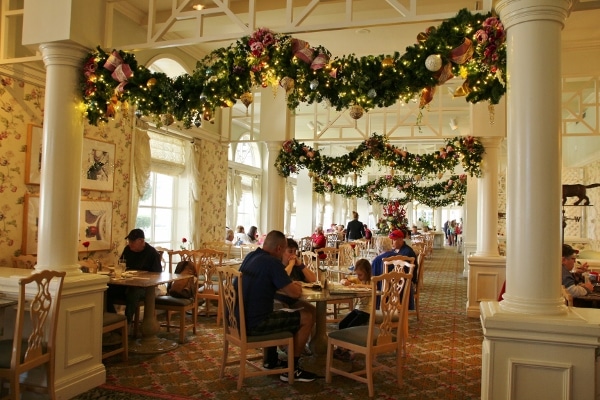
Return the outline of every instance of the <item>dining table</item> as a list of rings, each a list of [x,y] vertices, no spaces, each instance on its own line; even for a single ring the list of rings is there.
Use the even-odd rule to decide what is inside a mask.
[[[173,350],[179,346],[176,341],[165,338],[161,338],[157,335],[160,329],[160,325],[155,315],[156,286],[182,279],[190,279],[189,275],[184,275],[165,272],[127,271],[122,274],[120,278],[114,277],[110,277],[108,284],[111,285],[133,287],[145,289],[143,318],[141,326],[142,336],[140,339],[136,339],[129,344],[129,351],[133,353],[142,354],[154,354],[166,352]]]
[[[327,302],[334,300],[349,300],[361,297],[371,296],[371,290],[368,288],[354,288],[331,284],[324,288],[319,285],[307,284],[303,284],[301,299],[308,302],[312,302],[316,303],[316,310],[315,335],[311,338],[310,345],[312,351],[318,355],[322,355],[326,353],[327,347]]]

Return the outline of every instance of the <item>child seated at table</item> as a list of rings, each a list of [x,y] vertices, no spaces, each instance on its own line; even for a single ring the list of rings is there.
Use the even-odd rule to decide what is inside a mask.
[[[355,308],[342,319],[339,324],[339,329],[343,329],[356,326],[365,325],[369,323],[371,306],[371,296],[358,298]],[[339,282],[345,286],[364,287],[371,288],[371,276],[372,268],[370,262],[365,259],[359,259],[355,265],[354,272],[356,276],[349,276]],[[337,348],[334,352],[334,357],[345,361],[349,361],[353,359],[353,354],[347,349]]]

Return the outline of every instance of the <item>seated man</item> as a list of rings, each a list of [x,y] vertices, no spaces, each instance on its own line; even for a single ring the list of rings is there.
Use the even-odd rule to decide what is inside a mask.
[[[414,288],[418,280],[418,268],[416,252],[405,242],[403,231],[396,229],[389,233],[389,237],[392,241],[392,250],[383,253],[374,258],[372,262],[372,276],[378,276],[385,272],[390,272],[388,271],[383,271],[383,259],[394,256],[399,255],[411,257],[415,259],[414,264],[415,266],[413,270],[412,283],[410,290],[409,310],[414,310]]]
[[[576,300],[577,298],[582,297],[593,291],[593,285],[588,282],[586,283],[581,274],[586,271],[588,267],[587,263],[576,267],[577,251],[568,244],[563,244],[562,249],[562,284],[569,294],[573,295],[574,305],[577,306],[585,306],[586,304]]]
[[[274,312],[274,301],[276,292],[280,292],[293,299],[299,299],[302,293],[301,283],[292,281],[286,272],[281,260],[287,247],[287,239],[281,231],[270,231],[266,237],[262,248],[257,249],[246,256],[240,268],[243,275],[243,299],[246,310],[246,320],[247,332],[249,336],[267,334],[288,331],[294,334],[294,379],[301,382],[311,382],[317,377],[313,374],[303,370],[299,367],[299,359],[311,333],[314,322],[314,315],[306,309],[291,312],[280,310]],[[281,380],[287,382],[289,376],[285,373],[280,375]]]
[[[303,264],[297,254],[299,249],[298,243],[294,240],[288,237],[287,242],[287,247],[282,258],[283,264],[287,273],[293,281],[299,281],[305,283],[313,283],[317,281],[317,275]],[[294,309],[303,308],[310,312],[313,316],[313,320],[316,320],[316,307],[312,304],[303,300],[289,297],[281,293],[276,293],[274,309],[289,308]],[[279,360],[276,347],[270,347],[265,349],[264,368],[272,369],[281,366],[283,362]],[[304,352],[309,355],[311,354],[307,345]]]
[[[162,268],[160,260],[160,255],[154,247],[145,242],[145,235],[143,230],[139,229],[133,229],[126,238],[128,243],[121,254],[120,259],[124,259],[126,263],[126,270],[139,270],[153,272],[162,272]],[[138,302],[144,299],[145,293],[145,289],[132,287],[109,285],[106,294],[107,302],[106,311],[116,313],[114,303],[116,299],[126,299],[126,304],[125,314],[129,323],[132,322]]]

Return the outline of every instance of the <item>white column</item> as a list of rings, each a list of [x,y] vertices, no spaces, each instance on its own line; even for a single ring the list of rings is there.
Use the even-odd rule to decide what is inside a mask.
[[[559,273],[548,273],[559,269],[561,254],[561,141],[560,135],[561,110],[561,33],[571,2],[567,0],[546,1],[534,0],[519,1],[501,1],[498,6],[507,32],[507,69],[509,78],[507,96],[507,145],[507,265],[506,292],[500,306],[507,311],[531,314],[552,314],[563,313]]]
[[[414,226],[415,222],[413,214],[413,204],[414,203],[410,202],[406,204],[406,217],[408,218],[409,222],[409,229],[413,224]]]
[[[266,176],[266,207],[260,208],[266,211],[266,229],[263,228],[263,232],[267,232],[274,230],[284,231],[284,213],[285,191],[285,179],[278,174],[277,170],[273,166],[281,148],[281,142],[267,142],[267,153],[266,162],[267,168],[265,168]]]
[[[83,117],[79,103],[81,97],[78,93],[78,84],[81,72],[81,64],[87,49],[75,44],[51,43],[39,45],[46,68],[46,85],[44,111],[40,198],[40,216],[38,230],[38,262],[35,269],[48,269],[63,270],[70,274],[80,274],[77,251],[78,245],[79,212],[81,193],[80,187],[83,134]]]
[[[435,231],[438,232],[442,232],[443,226],[441,214],[442,214],[442,209],[440,208],[434,208],[433,211],[434,221],[432,221],[433,225],[435,225]]]
[[[560,264],[561,242],[560,196],[561,148],[560,128],[561,74],[561,31],[571,5],[571,0],[499,0],[496,9],[507,31],[507,116],[508,120],[507,235],[506,291],[503,301],[482,301],[480,305],[483,334],[482,359],[481,399],[524,399],[528,398],[593,400],[598,398],[597,380],[597,353],[600,311],[596,309],[576,309],[568,310],[560,296]]]
[[[479,179],[469,176],[467,178],[467,192],[465,198],[465,203],[463,221],[463,243],[464,267],[463,276],[467,278],[469,269],[468,258],[470,255],[475,253],[477,245],[477,226],[478,228],[477,218],[478,210],[477,203],[478,183]]]
[[[499,256],[497,241],[498,198],[498,151],[502,138],[496,137],[483,137],[481,140],[485,150],[485,156],[482,165],[482,175],[479,179],[477,195],[478,215],[477,240],[477,248],[475,256],[485,256],[492,257]]]

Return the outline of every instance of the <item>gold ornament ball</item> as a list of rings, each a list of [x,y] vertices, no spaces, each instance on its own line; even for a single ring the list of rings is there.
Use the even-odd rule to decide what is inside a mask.
[[[240,101],[247,107],[253,102],[253,94],[249,92],[245,92],[247,93],[243,93],[240,97]]]
[[[363,115],[364,114],[364,110],[362,106],[358,105],[354,105],[350,107],[349,114],[352,118],[356,120],[360,119]]]
[[[382,61],[382,67],[386,68],[391,67],[394,65],[394,61],[393,58],[389,57],[385,57]]]
[[[389,164],[390,167],[393,167],[397,164],[393,161],[390,161]]]
[[[155,86],[157,82],[156,78],[150,78],[147,82],[147,87],[151,88]]]

